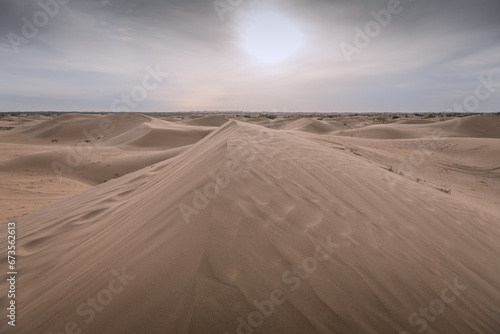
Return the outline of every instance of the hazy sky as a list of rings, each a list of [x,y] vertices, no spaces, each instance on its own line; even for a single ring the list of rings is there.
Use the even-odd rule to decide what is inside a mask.
[[[188,111],[192,110],[303,111],[443,111],[465,103],[469,109],[477,111],[500,111],[500,84],[483,87],[477,99],[475,89],[481,82],[480,77],[500,83],[500,0],[412,0],[328,0],[217,0],[214,5],[213,0],[87,0],[2,0],[0,4],[0,111],[34,110],[79,111]]]

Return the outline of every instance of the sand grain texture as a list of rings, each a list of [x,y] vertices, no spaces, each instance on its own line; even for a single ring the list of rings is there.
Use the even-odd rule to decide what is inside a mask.
[[[281,131],[232,120],[214,127],[221,119],[202,120],[196,126],[202,133],[186,125],[141,119],[134,135],[130,124],[101,144],[106,149],[140,146],[136,136],[157,145],[159,135],[177,139],[174,149],[168,143],[161,149],[180,151],[163,156],[158,146],[149,154],[158,154],[120,177],[95,186],[19,219],[18,269],[19,305],[16,333],[60,333],[68,322],[76,322],[84,333],[237,333],[239,317],[246,320],[255,310],[254,301],[268,300],[275,289],[281,290],[286,298],[263,323],[254,329],[255,333],[413,333],[420,327],[410,326],[409,317],[440,297],[444,288],[456,280],[468,287],[427,327],[426,333],[498,333],[500,329],[500,230],[498,209],[484,210],[466,198],[448,195],[430,186],[390,172],[380,166],[391,156],[359,139],[333,135],[333,124],[303,122]],[[76,311],[80,305],[106,288],[113,277],[112,269],[134,277],[88,324]],[[218,176],[223,188],[186,221],[178,207],[182,204],[192,207],[197,189],[202,191]],[[328,257],[310,272],[293,273],[294,266],[304,267],[305,260],[314,256],[319,246]],[[392,124],[384,127],[427,127],[420,139],[435,126],[445,129],[454,125],[444,124]],[[479,132],[476,118],[472,119],[470,129],[451,129],[461,139]],[[487,134],[489,142],[488,152],[498,148],[494,124]],[[31,140],[51,137],[40,127],[28,131]],[[381,124],[351,131],[356,134],[384,131]],[[184,129],[194,138],[190,145],[178,136],[175,130]],[[144,126],[158,132],[149,140]],[[13,167],[23,156],[1,164]],[[3,321],[0,332],[7,333],[9,329]],[[1,238],[0,247],[6,249],[5,238]],[[8,287],[4,280],[0,285],[2,292]],[[499,172],[492,170],[490,177],[497,178]],[[398,147],[414,144],[404,140]],[[357,146],[362,154],[352,154]],[[498,159],[483,163],[496,164]],[[65,138],[77,140],[68,133]]]

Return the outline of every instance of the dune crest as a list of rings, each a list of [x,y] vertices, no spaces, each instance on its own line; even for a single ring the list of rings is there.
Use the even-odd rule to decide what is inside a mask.
[[[326,123],[318,120],[310,119],[300,119],[287,125],[282,129],[287,130],[295,130],[314,133],[317,134],[327,134],[344,128],[344,126],[338,122],[332,121]]]
[[[74,324],[87,333],[234,333],[245,327],[258,332],[287,333],[373,333],[414,332],[418,328],[408,320],[413,313],[442,297],[442,290],[455,291],[455,301],[444,304],[446,308],[435,322],[417,316],[437,332],[451,333],[460,328],[461,333],[493,333],[500,328],[498,309],[500,278],[500,228],[496,218],[446,194],[404,178],[395,179],[389,171],[375,168],[365,159],[293,135],[231,120],[176,156],[95,187],[20,219],[19,286],[24,287],[19,294],[19,320],[19,331],[23,333],[59,333],[68,324]],[[96,298],[101,311],[92,313],[88,298]],[[100,291],[118,289],[118,280],[123,288],[119,293],[106,294]],[[188,221],[180,208],[191,208]]]

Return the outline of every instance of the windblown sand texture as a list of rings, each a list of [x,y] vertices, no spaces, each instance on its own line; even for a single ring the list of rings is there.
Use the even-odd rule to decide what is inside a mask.
[[[1,221],[16,220],[18,228],[18,315],[14,331],[3,320],[0,333],[65,333],[66,324],[76,323],[82,333],[251,333],[296,333],[417,333],[421,326],[410,323],[409,318],[421,308],[446,307],[429,321],[423,333],[500,333],[500,117],[491,114],[439,121],[414,118],[375,125],[370,117],[343,117],[328,119],[283,118],[273,119],[227,115],[173,121],[136,114],[88,115],[70,114],[56,117],[2,119],[1,125],[13,124],[14,129],[0,132]],[[95,143],[86,143],[89,152],[65,174],[55,175],[52,162],[66,163],[67,156],[87,139],[81,132],[111,127]],[[258,326],[249,326],[249,315],[259,310],[254,304],[273,299],[280,300]],[[90,307],[80,306],[96,296],[109,303],[91,317]],[[99,293],[120,286],[122,272],[129,276],[119,293]],[[5,236],[0,241],[2,252],[7,248]],[[5,279],[0,284],[0,291],[8,289]]]

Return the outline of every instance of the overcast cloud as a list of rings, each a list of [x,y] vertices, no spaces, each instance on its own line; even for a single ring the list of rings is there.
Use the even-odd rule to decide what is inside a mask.
[[[389,0],[245,0],[222,15],[216,11],[212,0],[117,0],[101,1],[59,0],[56,14],[53,0],[43,0],[54,12],[37,15],[40,24],[46,16],[49,22],[28,38],[23,34],[23,17],[32,23],[37,12],[44,11],[37,0],[3,0],[0,6],[0,111],[111,111],[112,102],[142,83],[148,66],[169,73],[157,88],[149,91],[146,99],[137,104],[136,111],[149,111],[232,110],[259,111],[285,108],[289,111],[440,111],[449,109],[474,92],[481,76],[500,82],[500,2],[496,0],[401,0],[400,13],[392,15],[391,22],[372,38],[369,45],[350,55],[350,63],[340,45],[356,47],[354,27],[364,29],[367,23],[375,20],[369,12],[387,10]],[[302,47],[283,61],[271,64],[262,63],[242,48],[242,29],[249,18],[263,12],[276,13],[292,21],[305,38]],[[500,111],[500,84],[490,98],[481,102],[477,111]],[[18,47],[12,45],[12,35],[23,37]],[[217,0],[226,3],[235,3],[239,1]]]

